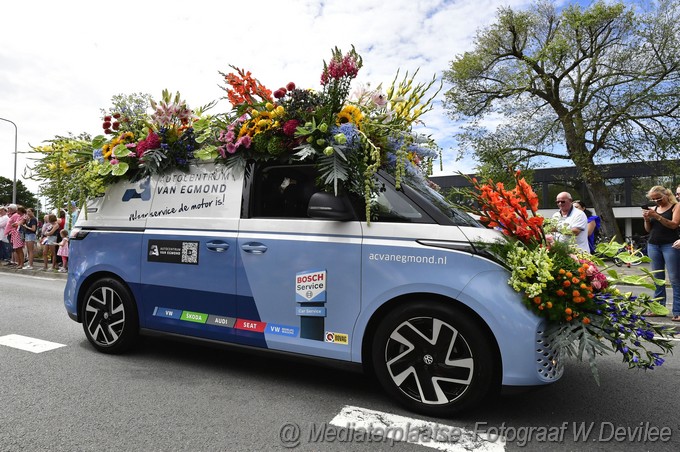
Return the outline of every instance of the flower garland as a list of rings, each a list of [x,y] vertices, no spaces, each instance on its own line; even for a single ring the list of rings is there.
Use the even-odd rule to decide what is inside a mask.
[[[178,168],[186,169],[192,159],[214,161],[236,172],[243,170],[249,160],[276,160],[282,163],[305,161],[315,163],[320,171],[320,188],[336,193],[349,192],[364,198],[367,222],[371,220],[371,207],[376,196],[375,175],[380,168],[391,172],[399,184],[404,177],[422,184],[431,173],[433,160],[439,157],[439,147],[429,138],[416,133],[414,129],[423,114],[432,109],[432,101],[442,87],[428,95],[435,83],[435,77],[428,83],[418,83],[407,73],[400,81],[399,72],[385,93],[380,85],[376,89],[360,88],[350,95],[352,83],[363,66],[362,58],[353,47],[348,53],[334,47],[329,62],[324,62],[320,78],[322,90],[301,89],[293,81],[275,90],[270,90],[245,69],[230,65],[232,72],[220,73],[226,84],[222,88],[233,108],[229,113],[210,115],[204,114],[213,103],[203,109],[192,110],[178,93],[174,97],[165,89],[160,102],[150,100],[151,114],[139,115],[139,108],[116,108],[106,111],[103,124],[104,134],[93,138],[92,155],[96,162],[95,171],[110,184],[123,177],[133,180]]]
[[[595,357],[608,351],[619,352],[630,368],[652,369],[662,364],[664,354],[672,351],[673,344],[669,341],[670,334],[666,327],[649,323],[644,314],[649,312],[663,313],[664,308],[646,296],[623,293],[612,283],[619,282],[638,284],[651,288],[653,284],[644,282],[640,277],[622,278],[613,269],[608,276],[600,270],[604,262],[568,243],[553,242],[543,229],[551,224],[537,213],[538,197],[518,171],[514,173],[515,187],[508,191],[502,183],[479,183],[476,178],[470,179],[473,188],[468,193],[478,204],[477,212],[482,222],[499,230],[506,237],[489,247],[506,265],[511,273],[508,282],[514,290],[522,294],[524,303],[535,314],[546,319],[550,325],[549,341],[560,351],[567,355],[583,359],[583,353],[587,354],[593,374],[599,382]]]

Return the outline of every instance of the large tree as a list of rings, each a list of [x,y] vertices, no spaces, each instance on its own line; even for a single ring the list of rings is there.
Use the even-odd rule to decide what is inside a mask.
[[[21,180],[17,180],[16,191],[16,203],[27,207],[38,208],[37,199],[33,193],[31,193]],[[12,202],[13,186],[13,180],[0,176],[0,205],[7,205]]]
[[[499,9],[496,23],[478,32],[473,50],[455,58],[444,77],[452,86],[446,94],[446,107],[454,119],[468,121],[458,138],[462,149],[472,149],[483,165],[503,164],[527,167],[538,160],[544,164],[547,158],[571,161],[578,169],[596,210],[602,218],[606,236],[619,235],[607,186],[597,164],[609,161],[644,161],[677,158],[680,152],[680,6],[676,0],[660,0],[626,6],[620,3],[597,2],[584,9],[577,5],[568,6],[560,11],[551,3],[540,1],[527,11],[516,11],[506,7]]]

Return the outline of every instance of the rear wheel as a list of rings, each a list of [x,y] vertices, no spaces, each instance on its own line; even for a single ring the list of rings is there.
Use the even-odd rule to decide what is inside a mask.
[[[496,359],[493,346],[476,319],[453,305],[437,302],[415,302],[390,312],[380,324],[373,339],[372,354],[373,365],[377,378],[387,392],[411,410],[432,416],[447,416],[466,409],[481,401],[495,386]]]
[[[125,352],[136,342],[139,331],[139,325],[136,305],[128,288],[118,280],[111,278],[104,278],[97,281],[88,288],[82,306],[81,317],[85,334],[89,341],[98,351],[112,354]]]

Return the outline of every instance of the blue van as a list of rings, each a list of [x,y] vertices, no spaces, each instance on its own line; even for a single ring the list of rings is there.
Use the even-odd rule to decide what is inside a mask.
[[[545,321],[529,312],[507,282],[510,273],[475,245],[497,239],[497,232],[480,226],[472,217],[451,207],[442,196],[423,185],[396,187],[391,175],[378,173],[379,192],[371,209],[375,216],[366,222],[364,200],[318,191],[315,166],[251,163],[241,175],[215,164],[194,164],[189,172],[175,172],[111,186],[103,197],[92,200],[72,231],[65,305],[70,318],[82,323],[86,337],[99,352],[120,353],[133,346],[139,334],[165,334],[304,356],[320,360],[354,365],[375,375],[387,393],[411,410],[433,416],[447,416],[471,407],[502,386],[538,386],[559,380],[563,369],[545,336]]]

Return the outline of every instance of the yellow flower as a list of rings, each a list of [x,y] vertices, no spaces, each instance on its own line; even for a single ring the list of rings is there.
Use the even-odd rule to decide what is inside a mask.
[[[359,124],[363,119],[363,115],[360,109],[354,106],[350,105],[345,105],[342,109],[336,116],[336,124],[340,125],[344,123],[348,123]]]

